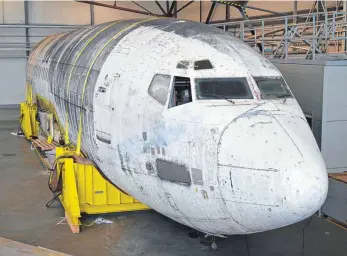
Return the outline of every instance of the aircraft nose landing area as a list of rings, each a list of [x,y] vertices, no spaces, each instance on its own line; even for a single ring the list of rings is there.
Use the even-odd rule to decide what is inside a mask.
[[[328,184],[328,178],[324,163],[309,127],[305,121],[300,117],[289,114],[263,110],[254,110],[233,120],[225,129],[221,136],[218,151],[218,178],[223,196],[223,200],[229,213],[244,229],[239,233],[259,232],[292,224],[310,216],[319,209],[324,202],[327,194]]]

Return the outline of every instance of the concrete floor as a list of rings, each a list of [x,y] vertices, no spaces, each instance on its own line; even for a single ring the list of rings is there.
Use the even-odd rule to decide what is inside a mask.
[[[63,209],[58,203],[54,203],[52,208],[46,208],[45,204],[51,197],[47,184],[47,174],[42,168],[34,151],[30,150],[30,146],[26,139],[10,135],[11,131],[16,131],[18,127],[18,110],[10,109],[0,109],[0,236],[35,246],[39,246],[77,256],[99,255],[154,255],[229,255],[242,256],[251,255],[256,256],[289,255],[297,256],[301,255],[310,256],[341,256],[347,254],[347,231],[315,216],[305,230],[305,243],[304,254],[302,254],[302,246],[303,228],[307,221],[302,222],[291,226],[267,232],[245,236],[232,236],[226,239],[217,239],[218,250],[214,251],[202,242],[203,238],[190,238],[188,235],[191,230],[153,211],[136,213],[104,215],[103,217],[113,221],[113,224],[83,226],[81,234],[72,234],[67,225],[57,225],[63,215]],[[85,225],[92,222],[97,216],[88,216],[82,219]]]

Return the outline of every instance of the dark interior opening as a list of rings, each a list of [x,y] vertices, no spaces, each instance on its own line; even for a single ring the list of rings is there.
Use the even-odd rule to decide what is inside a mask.
[[[312,131],[312,123],[313,119],[312,121],[312,116],[306,116],[308,115],[305,116],[308,123]]]
[[[173,90],[170,107],[173,107],[192,102],[192,96],[191,89],[190,78],[184,77],[175,77],[174,80],[174,85]]]

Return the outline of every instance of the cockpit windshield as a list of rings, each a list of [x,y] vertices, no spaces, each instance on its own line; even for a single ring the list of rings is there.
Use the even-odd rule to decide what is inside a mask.
[[[246,78],[196,78],[195,81],[197,99],[201,100],[214,99],[227,99],[225,100],[232,99],[254,99],[250,89]]]
[[[253,77],[256,82],[261,93],[261,98],[264,99],[289,98],[293,97],[287,85],[283,79],[282,77]]]

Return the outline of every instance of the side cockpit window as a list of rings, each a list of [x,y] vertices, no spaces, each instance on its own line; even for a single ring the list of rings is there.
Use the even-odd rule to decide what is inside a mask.
[[[171,76],[170,75],[156,74],[153,78],[149,87],[148,90],[149,95],[159,102],[160,104],[165,105],[167,101],[168,93],[170,85]]]
[[[192,102],[192,96],[190,78],[186,77],[182,77],[176,76],[175,78],[174,76],[174,81],[172,93],[169,107],[173,107],[185,104],[191,102]]]
[[[261,98],[264,99],[272,99],[285,98],[289,98],[293,97],[287,85],[282,77],[253,77],[256,82],[261,93]]]

